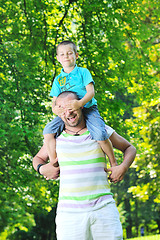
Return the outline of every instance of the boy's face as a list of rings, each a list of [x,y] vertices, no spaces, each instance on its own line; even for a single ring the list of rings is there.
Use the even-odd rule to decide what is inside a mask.
[[[62,45],[58,47],[57,54],[57,59],[61,64],[64,69],[64,70],[70,68],[74,68],[76,63],[76,59],[78,58],[78,53],[75,53],[73,48],[72,44],[67,44],[69,45]]]

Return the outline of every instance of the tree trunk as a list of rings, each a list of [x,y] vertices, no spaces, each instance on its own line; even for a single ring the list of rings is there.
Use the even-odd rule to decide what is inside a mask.
[[[125,207],[125,209],[127,212],[127,220],[128,226],[126,227],[127,237],[128,238],[132,238],[132,223],[131,212],[131,208],[130,204],[129,199],[125,199],[124,203]]]
[[[127,234],[127,238],[131,238],[132,236],[132,223],[131,212],[130,197],[131,197],[130,194],[126,193],[126,198],[125,196],[124,203],[124,207],[127,213],[127,224],[128,222],[126,229]],[[127,191],[125,192],[127,192],[128,189],[130,184],[130,178],[129,173],[127,173],[124,178],[125,184],[125,189],[123,189]]]

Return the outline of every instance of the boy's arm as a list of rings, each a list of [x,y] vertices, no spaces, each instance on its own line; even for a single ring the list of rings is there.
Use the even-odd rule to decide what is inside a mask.
[[[80,108],[81,108],[94,97],[95,93],[94,91],[94,87],[93,83],[89,83],[86,87],[86,90],[87,92],[83,98],[79,100],[75,100],[77,99],[68,102],[67,107],[68,108],[72,111],[74,111]]]
[[[83,98],[79,100],[80,106],[81,107],[82,107],[87,103],[93,98],[95,94],[94,90],[94,86],[93,83],[89,83],[86,87],[86,90],[87,92]]]
[[[56,101],[57,97],[54,96],[52,100],[52,112],[55,114],[59,116],[62,114],[63,114],[64,110],[64,109],[57,105],[56,106]]]

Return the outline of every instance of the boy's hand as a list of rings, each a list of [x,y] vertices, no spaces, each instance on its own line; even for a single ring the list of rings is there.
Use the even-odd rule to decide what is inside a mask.
[[[57,106],[54,106],[53,110],[52,108],[53,113],[59,116],[59,117],[64,114],[64,109],[62,107],[55,105]]]
[[[50,159],[50,163],[55,167],[59,167],[58,158],[57,157],[53,160],[55,161],[51,161]]]
[[[82,107],[81,103],[79,102],[81,101],[74,99],[76,100],[72,100],[70,101],[66,104],[66,108],[67,108],[72,111],[75,111]]]
[[[46,164],[42,166],[41,165],[40,172],[44,177],[46,180],[53,179],[57,179],[59,177],[60,169],[58,166],[56,167],[52,164],[50,162]]]
[[[108,178],[111,182],[116,183],[122,181],[127,170],[128,169],[124,166],[123,165],[123,164],[118,165],[120,166],[115,166],[108,169],[107,168],[103,169],[105,170],[105,172],[109,173],[107,172],[111,172]]]

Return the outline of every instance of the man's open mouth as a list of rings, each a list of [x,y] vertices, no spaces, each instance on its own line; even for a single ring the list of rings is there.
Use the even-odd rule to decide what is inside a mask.
[[[68,121],[73,122],[75,121],[76,117],[76,115],[68,118],[67,119]]]

